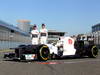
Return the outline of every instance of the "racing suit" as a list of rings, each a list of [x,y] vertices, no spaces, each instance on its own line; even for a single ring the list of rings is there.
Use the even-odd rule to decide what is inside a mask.
[[[40,29],[40,44],[47,44],[48,32],[48,31],[45,27],[44,29]]]
[[[37,30],[32,30],[31,33],[32,40],[32,44],[35,45],[39,44],[39,31]]]

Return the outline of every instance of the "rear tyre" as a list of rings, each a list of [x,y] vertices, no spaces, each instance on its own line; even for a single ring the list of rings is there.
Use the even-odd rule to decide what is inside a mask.
[[[48,60],[50,56],[50,52],[48,46],[44,45],[40,45],[42,46],[39,46],[39,49],[37,55],[39,60],[46,61]]]
[[[88,56],[91,58],[96,58],[98,55],[98,48],[96,46],[92,46],[91,48]]]

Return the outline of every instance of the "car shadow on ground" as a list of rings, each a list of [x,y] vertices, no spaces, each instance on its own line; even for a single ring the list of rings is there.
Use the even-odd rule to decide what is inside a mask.
[[[22,63],[35,62],[46,62],[59,61],[57,62],[64,60],[77,60],[84,59],[88,59],[88,57],[62,57],[64,58],[61,58],[57,59],[59,58],[55,59],[50,59],[46,61],[34,60],[19,60],[7,59],[3,59],[3,61],[16,62]]]

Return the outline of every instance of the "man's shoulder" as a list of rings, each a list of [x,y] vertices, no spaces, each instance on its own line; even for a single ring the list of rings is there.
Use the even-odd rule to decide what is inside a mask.
[[[33,30],[30,32],[40,32],[37,30]]]

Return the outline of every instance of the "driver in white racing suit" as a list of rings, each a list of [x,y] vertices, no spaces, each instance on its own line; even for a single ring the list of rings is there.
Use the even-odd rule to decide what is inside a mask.
[[[42,24],[42,28],[40,30],[40,44],[47,44],[48,32],[48,31],[45,26],[45,24]]]
[[[39,30],[38,32],[37,27],[38,26],[34,25],[32,30],[31,33],[32,40],[32,44],[35,45],[39,44]]]

